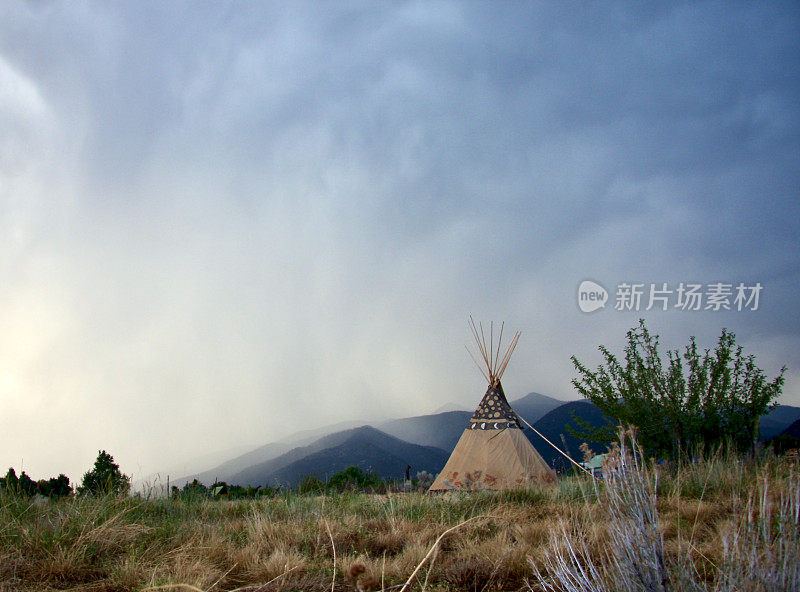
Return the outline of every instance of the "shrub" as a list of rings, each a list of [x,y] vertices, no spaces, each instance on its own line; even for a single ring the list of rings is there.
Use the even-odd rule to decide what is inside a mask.
[[[72,490],[68,476],[61,474],[56,478],[51,478],[48,480],[42,480],[38,481],[38,491],[41,495],[53,498],[69,496],[72,492]]]
[[[771,439],[766,444],[770,445],[776,454],[781,454],[791,449],[800,449],[800,438],[792,436],[788,434],[781,434]]]
[[[327,488],[337,491],[354,490],[372,490],[385,486],[376,472],[366,472],[356,466],[349,466],[342,471],[332,476],[328,481]]]
[[[298,485],[298,493],[320,493],[324,491],[325,487],[325,483],[315,475],[310,475],[301,480]]]

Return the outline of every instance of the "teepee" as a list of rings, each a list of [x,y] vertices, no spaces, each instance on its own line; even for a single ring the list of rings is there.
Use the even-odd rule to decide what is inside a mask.
[[[490,327],[490,339],[487,346],[482,325],[477,325],[470,317],[470,325],[483,365],[479,363],[469,350],[470,355],[488,382],[488,389],[470,420],[445,466],[431,486],[429,491],[489,489],[498,490],[522,487],[532,483],[551,483],[555,481],[555,474],[531,444],[523,432],[522,422],[507,401],[500,381],[521,334],[516,332],[504,354],[500,358],[503,328],[502,324],[496,350],[493,341],[493,323]]]

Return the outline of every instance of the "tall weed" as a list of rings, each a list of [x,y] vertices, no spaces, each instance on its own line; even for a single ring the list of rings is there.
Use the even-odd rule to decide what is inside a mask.
[[[533,579],[528,588],[552,592],[595,592],[608,591],[631,592],[730,592],[750,590],[768,592],[787,592],[800,590],[800,479],[793,469],[781,475],[773,461],[760,465],[750,460],[714,455],[709,459],[681,466],[664,481],[659,467],[647,463],[631,431],[621,437],[618,465],[602,484],[594,484],[599,506],[590,506],[606,524],[607,540],[605,545],[591,549],[577,521],[562,519],[550,538],[550,548],[539,561],[531,560]],[[729,502],[734,511],[731,518],[718,524],[718,539],[710,544],[700,542],[698,532],[709,529],[698,521],[703,507],[711,519],[713,505],[702,502],[705,496],[719,498],[726,489],[731,498]],[[693,499],[694,520],[678,529],[669,545],[665,540],[665,521],[659,514],[659,491],[677,501],[679,506]],[[747,482],[760,472],[755,484]]]

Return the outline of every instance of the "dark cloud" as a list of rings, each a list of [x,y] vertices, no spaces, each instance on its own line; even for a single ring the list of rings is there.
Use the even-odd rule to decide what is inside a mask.
[[[51,464],[89,462],[96,448],[118,448],[125,459],[152,467],[169,441],[170,460],[185,459],[212,429],[220,445],[258,443],[297,427],[360,415],[422,412],[481,388],[461,348],[467,315],[505,319],[525,332],[508,388],[571,397],[569,354],[591,358],[598,343],[617,344],[642,314],[675,347],[693,333],[710,344],[725,325],[759,353],[767,369],[800,366],[797,354],[798,214],[800,13],[794,4],[691,3],[584,6],[437,2],[261,5],[212,3],[189,10],[162,3],[120,5],[57,3],[7,4],[0,9],[0,121],[9,132],[0,138],[0,220],[3,230],[0,323],[7,337],[0,341],[0,385],[9,438],[38,424],[52,430],[53,443],[74,441],[86,459],[67,451]],[[753,313],[578,312],[574,290],[587,277],[613,288],[620,282],[763,282],[763,308]],[[42,452],[10,448],[9,464],[22,454],[49,471]],[[796,370],[786,387],[787,402],[800,403]]]

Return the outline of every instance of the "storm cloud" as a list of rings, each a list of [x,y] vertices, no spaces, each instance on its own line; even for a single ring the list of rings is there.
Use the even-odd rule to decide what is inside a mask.
[[[62,471],[77,479],[103,447],[137,477],[178,464],[199,453],[270,441],[293,431],[339,421],[426,413],[451,400],[471,407],[483,392],[483,380],[464,351],[468,318],[502,320],[524,334],[504,381],[511,397],[533,391],[573,399],[571,354],[594,365],[599,344],[620,348],[626,331],[642,316],[667,348],[683,346],[691,334],[708,347],[726,326],[771,375],[789,366],[782,403],[800,405],[800,241],[800,70],[800,11],[795,3],[547,4],[458,2],[207,3],[189,8],[166,3],[34,2],[0,6],[0,467],[12,465],[40,478]],[[763,284],[758,311],[614,310],[614,290],[622,282]],[[596,280],[611,292],[607,308],[586,315],[577,307],[577,286],[584,279]]]

